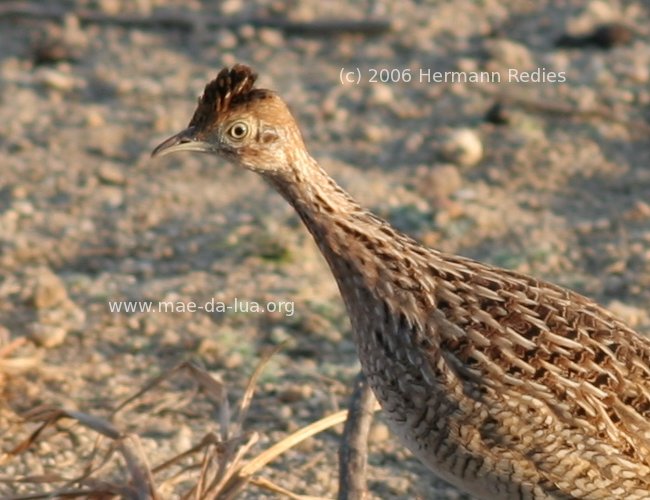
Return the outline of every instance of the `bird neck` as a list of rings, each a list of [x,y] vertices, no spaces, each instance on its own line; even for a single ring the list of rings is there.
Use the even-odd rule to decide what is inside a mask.
[[[303,157],[286,168],[266,176],[267,180],[295,209],[318,245],[336,279],[346,304],[350,307],[350,302],[359,299],[353,295],[365,292],[377,298],[388,299],[393,293],[392,284],[400,271],[393,264],[405,259],[409,249],[415,242],[392,228],[388,223],[364,209],[329,176],[311,157],[304,153]]]
[[[349,231],[370,233],[377,224],[375,218],[365,210],[326,173],[311,156],[306,153],[292,160],[288,168],[281,169],[265,176],[270,183],[294,208],[327,257],[329,253],[339,254],[350,245]]]

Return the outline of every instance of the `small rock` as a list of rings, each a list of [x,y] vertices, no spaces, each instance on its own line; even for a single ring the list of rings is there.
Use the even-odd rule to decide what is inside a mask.
[[[108,163],[104,163],[106,164],[101,165],[97,174],[100,181],[105,184],[112,185],[124,185],[126,182],[126,177],[120,168]]]
[[[60,326],[56,326],[37,323],[33,323],[30,328],[30,338],[38,345],[47,348],[52,348],[60,345],[64,342],[67,335],[67,330]]]
[[[203,356],[211,354],[218,354],[221,350],[218,343],[215,339],[209,338],[205,338],[200,341],[197,349],[197,353]]]
[[[72,49],[74,58],[80,58],[88,47],[89,39],[86,31],[82,25],[79,17],[70,11],[63,17],[63,39]]]
[[[232,352],[224,358],[223,363],[225,369],[232,370],[241,367],[244,363],[244,358],[242,354],[238,352]]]
[[[16,185],[11,187],[11,194],[14,199],[23,199],[27,197],[28,195],[28,191],[25,187],[25,186],[20,185]]]
[[[370,428],[369,441],[374,444],[381,443],[387,441],[391,436],[390,430],[386,424],[382,422],[377,422]]]
[[[132,330],[136,332],[139,332],[142,328],[142,326],[141,317],[133,315],[135,316],[129,316],[126,322],[127,327]]]
[[[123,8],[122,3],[118,0],[99,0],[99,9],[104,13],[110,15],[116,15],[120,13],[122,8]]]
[[[459,58],[456,63],[456,68],[457,66],[458,71],[465,72],[469,73],[470,72],[480,71],[480,68],[476,59],[468,58]]]
[[[223,29],[218,31],[216,35],[216,42],[220,49],[225,50],[230,50],[235,48],[238,44],[238,40],[236,35],[230,30]]]
[[[45,309],[55,307],[68,300],[67,292],[63,283],[60,278],[53,273],[48,269],[44,268],[37,275],[32,301],[33,305],[38,309]]]
[[[366,139],[371,143],[380,144],[386,141],[388,137],[392,136],[392,131],[385,127],[373,125],[366,125],[363,130]]]
[[[395,98],[391,88],[389,84],[381,83],[377,83],[371,87],[371,97],[370,99],[372,104],[385,105],[389,105],[395,103]]]
[[[503,39],[488,40],[487,44],[487,51],[492,61],[488,70],[507,70],[511,68],[516,68],[522,71],[536,67],[530,52],[527,47],[508,39]]]
[[[284,45],[284,38],[282,34],[279,30],[267,28],[262,28],[258,30],[258,36],[260,41],[265,45],[269,47],[280,47]]]
[[[105,125],[105,120],[103,115],[98,109],[88,108],[85,113],[85,120],[86,124],[90,127],[96,128]]]
[[[226,0],[221,3],[221,10],[223,15],[229,15],[227,16],[238,14],[243,10],[244,6],[244,2],[241,0]]]
[[[313,394],[313,390],[312,386],[305,384],[301,385],[296,385],[288,388],[279,393],[278,397],[282,402],[287,403],[291,403],[304,400],[310,398]]]
[[[57,346],[63,343],[68,332],[82,328],[86,319],[85,312],[70,300],[66,289],[61,279],[48,268],[40,268],[33,271],[28,287],[29,299],[35,309],[33,320],[28,327],[31,339],[38,345],[49,348]]]
[[[181,450],[186,450],[191,448],[193,444],[193,434],[192,430],[189,426],[185,425],[181,425],[176,434],[174,438],[174,444],[176,449]]]
[[[273,343],[277,345],[281,344],[285,342],[290,342],[293,340],[290,334],[287,329],[281,326],[274,326],[271,331],[270,335],[270,339]]]
[[[293,416],[293,410],[290,405],[282,405],[279,410],[278,413],[279,418],[284,421],[289,421]]]
[[[404,143],[404,147],[407,152],[411,153],[415,153],[420,152],[422,148],[425,141],[424,134],[416,132],[412,132],[406,139]]]
[[[506,107],[503,102],[499,101],[495,101],[494,103],[485,114],[485,120],[490,123],[497,125],[506,125],[510,123],[512,118],[511,114]]]
[[[36,78],[37,82],[47,87],[64,92],[68,92],[80,87],[82,87],[81,82],[79,81],[73,76],[51,68],[41,68],[36,74]]]
[[[459,129],[449,132],[441,141],[441,153],[444,159],[460,166],[469,167],[476,165],[482,159],[483,153],[483,145],[477,133],[470,129]]]
[[[238,29],[238,33],[242,40],[246,41],[250,41],[255,38],[256,31],[255,27],[250,24],[244,24]]]
[[[650,204],[649,204],[642,200],[637,200],[632,208],[625,213],[624,216],[626,219],[633,220],[644,220],[650,217]]]
[[[26,200],[17,200],[12,205],[15,212],[22,216],[29,216],[33,215],[35,211],[34,207],[32,203]]]
[[[124,193],[122,189],[117,187],[107,185],[102,188],[98,193],[98,200],[105,204],[106,207],[111,209],[121,207],[124,201]]]

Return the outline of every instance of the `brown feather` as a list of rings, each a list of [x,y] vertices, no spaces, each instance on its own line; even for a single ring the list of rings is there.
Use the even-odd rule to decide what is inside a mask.
[[[283,101],[273,92],[254,88],[255,74],[241,65],[224,71],[206,87],[191,125],[222,131],[221,125],[235,119],[243,120],[257,132],[238,144],[220,135],[214,151],[243,166],[259,173],[292,204],[317,243],[333,273],[350,316],[362,368],[397,436],[433,471],[465,491],[486,499],[523,498],[650,499],[650,342],[590,299],[542,280],[425,247],[362,208],[326,174],[306,150],[296,123]],[[262,140],[264,130],[272,130],[271,141]],[[222,152],[217,149],[222,142],[229,143]]]

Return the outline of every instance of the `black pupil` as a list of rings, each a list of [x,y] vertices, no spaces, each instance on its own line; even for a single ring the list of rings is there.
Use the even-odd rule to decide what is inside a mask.
[[[242,125],[237,125],[233,127],[233,135],[236,137],[242,137],[246,132],[246,127]]]

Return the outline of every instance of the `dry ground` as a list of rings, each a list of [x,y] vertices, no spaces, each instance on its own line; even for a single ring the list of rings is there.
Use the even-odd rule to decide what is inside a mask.
[[[0,3],[0,346],[25,337],[29,340],[0,359],[2,453],[8,451],[36,427],[20,423],[15,415],[45,403],[104,417],[141,385],[184,359],[195,359],[227,383],[233,403],[242,394],[247,378],[265,349],[288,342],[262,375],[246,428],[261,432],[260,450],[295,430],[345,405],[357,364],[349,327],[335,284],[308,235],[287,205],[258,178],[209,157],[185,155],[150,161],[151,147],[186,124],[202,87],[222,66],[244,61],[257,69],[261,84],[278,90],[295,110],[310,149],[332,175],[365,205],[430,245],[543,277],[589,295],[616,311],[642,332],[650,332],[650,113],[650,11],[643,0],[581,1],[469,0],[430,2],[357,1],[353,2],[123,0]],[[148,461],[155,465],[190,447],[217,426],[210,405],[181,375],[115,417],[117,428],[140,435]],[[375,498],[459,498],[459,493],[430,476],[378,423],[372,432],[370,487]],[[72,477],[86,464],[97,434],[64,421],[25,453],[0,460],[0,480],[53,472]],[[286,453],[264,470],[263,475],[296,492],[329,497],[335,496],[337,432],[329,431]],[[110,300],[202,302],[292,301],[295,313],[111,313]],[[566,71],[565,83],[429,83],[419,80],[419,69],[437,71],[510,70]],[[255,20],[272,18],[309,23],[324,19],[362,20],[371,17],[391,20],[390,32],[353,34],[300,31],[295,26],[263,27]],[[565,33],[581,34],[607,22],[625,22],[633,29],[632,39],[615,48],[556,48],[555,41]],[[7,14],[17,4],[67,10],[64,22]],[[372,68],[411,70],[411,82],[370,83]],[[33,485],[0,481],[0,497],[52,489],[51,481]],[[498,99],[505,99],[501,125],[485,119],[486,113]],[[339,79],[341,68],[361,70],[361,83],[343,85]],[[177,13],[192,17],[193,24],[159,21],[155,16]],[[83,8],[106,16],[105,22],[84,22]],[[97,476],[116,481],[125,474],[118,466]],[[187,486],[187,481],[160,491],[171,499]],[[274,497],[251,486],[243,498]],[[124,15],[145,17],[141,24],[125,24]],[[232,22],[230,27],[213,27],[208,19]]]

